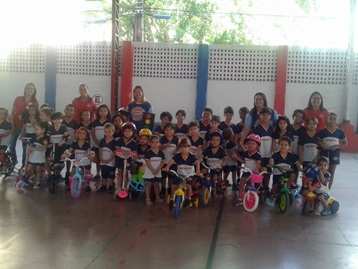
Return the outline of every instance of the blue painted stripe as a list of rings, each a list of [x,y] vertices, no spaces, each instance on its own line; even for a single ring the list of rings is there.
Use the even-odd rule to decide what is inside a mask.
[[[209,45],[204,44],[200,44],[199,46],[198,55],[198,61],[197,78],[197,82],[196,105],[196,109],[195,116],[196,120],[200,120],[202,116],[202,113],[205,108],[207,104],[207,90],[209,71]]]
[[[53,46],[47,46],[46,51],[46,59],[45,80],[45,103],[46,103],[56,111],[56,86],[57,64],[57,51],[55,47]]]

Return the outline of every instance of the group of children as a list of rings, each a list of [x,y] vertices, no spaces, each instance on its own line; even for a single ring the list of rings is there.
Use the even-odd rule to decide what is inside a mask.
[[[294,167],[296,172],[291,174],[288,184],[290,188],[295,188],[297,184],[298,171],[323,155],[329,166],[330,180],[327,184],[329,189],[332,185],[336,166],[339,162],[340,148],[347,145],[345,134],[337,125],[337,116],[334,112],[329,114],[326,128],[317,132],[317,119],[313,118],[306,119],[303,110],[298,109],[293,112],[293,124],[286,116],[280,116],[274,126],[270,125],[272,110],[265,107],[259,112],[259,123],[253,129],[250,135],[241,143],[241,133],[245,125],[245,117],[249,111],[245,106],[239,110],[240,122],[236,125],[231,122],[235,111],[231,106],[224,108],[224,121],[209,108],[204,109],[201,120],[184,124],[186,114],[184,110],[178,110],[175,115],[176,123],[172,122],[173,118],[170,112],[161,112],[160,123],[153,131],[146,129],[138,130],[134,124],[128,121],[129,114],[124,108],[112,115],[107,105],[100,105],[97,109],[95,120],[91,122],[91,110],[82,110],[80,123],[74,120],[75,107],[69,103],[64,110],[64,115],[60,112],[53,112],[51,108],[45,105],[39,109],[31,104],[22,118],[24,125],[19,139],[24,141],[24,154],[28,154],[27,172],[37,175],[34,188],[41,188],[41,168],[49,169],[49,156],[54,153],[54,161],[58,162],[67,157],[79,159],[87,157],[97,165],[95,179],[102,179],[102,184],[97,192],[114,192],[116,187],[114,182],[117,176],[117,188],[121,190],[125,178],[124,171],[138,166],[136,159],[144,159],[145,165],[144,179],[146,180],[146,205],[153,205],[150,195],[151,186],[154,185],[155,202],[162,203],[165,190],[164,186],[169,186],[169,193],[173,193],[179,184],[178,179],[169,170],[175,170],[184,176],[194,172],[199,175],[206,172],[201,162],[215,170],[214,176],[228,185],[228,178],[231,173],[233,189],[239,191],[238,205],[241,201],[244,193],[245,180],[249,175],[238,170],[238,166],[245,165],[255,172],[267,171],[269,163],[284,167]],[[7,121],[8,113],[5,108],[0,108],[0,154],[4,154],[9,142],[8,137],[11,131],[11,124]],[[275,196],[281,171],[274,169],[271,196]],[[91,164],[89,160],[85,167],[87,182],[86,191],[90,192]],[[188,189],[184,206],[189,206],[191,197],[191,187],[193,180],[189,179]],[[266,176],[263,184],[266,189],[269,185],[269,177]],[[71,172],[67,171],[66,178],[66,185]],[[128,169],[124,169],[124,164],[128,164]],[[1,161],[3,171],[5,163]],[[159,183],[163,185],[159,191]]]

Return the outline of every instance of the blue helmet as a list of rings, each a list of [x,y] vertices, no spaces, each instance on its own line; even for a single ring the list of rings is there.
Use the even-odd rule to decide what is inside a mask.
[[[319,173],[319,169],[318,166],[313,163],[309,163],[305,168],[303,171],[304,175],[308,178],[315,178],[317,177]]]

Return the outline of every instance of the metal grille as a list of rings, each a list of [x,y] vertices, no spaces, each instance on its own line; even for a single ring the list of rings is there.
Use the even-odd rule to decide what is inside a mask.
[[[197,70],[198,46],[194,45],[180,45],[158,44],[138,43],[134,43],[134,77],[147,77],[166,78],[189,79],[196,79],[197,75]]]
[[[209,79],[214,80],[224,80],[247,81],[276,81],[277,57],[277,47],[250,47],[242,46],[238,47],[230,46],[214,46],[210,46],[209,67]]]
[[[21,47],[15,48],[7,55],[3,58],[0,57],[0,72],[16,72],[23,73],[21,72],[32,73],[45,73],[45,63],[46,45],[35,44],[25,47]]]
[[[74,45],[66,45],[58,47],[57,72],[59,74],[86,75],[110,76],[111,72],[111,44],[108,42],[100,42],[96,43],[86,43]]]
[[[304,51],[293,48],[289,52],[288,57],[287,80],[288,83],[299,83],[322,84],[345,84],[346,62],[346,52],[340,51],[321,51],[310,49],[310,51]]]

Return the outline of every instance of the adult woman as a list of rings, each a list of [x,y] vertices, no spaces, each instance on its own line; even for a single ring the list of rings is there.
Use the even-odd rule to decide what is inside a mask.
[[[318,122],[318,124],[316,130],[317,132],[325,128],[327,119],[329,114],[328,110],[324,108],[323,104],[323,100],[322,96],[319,92],[315,91],[311,95],[308,102],[308,106],[303,110],[305,113],[305,118],[307,119],[313,117],[317,118]]]
[[[24,95],[16,97],[14,101],[10,118],[10,121],[12,125],[12,132],[10,138],[10,153],[13,157],[16,164],[17,163],[16,144],[19,136],[21,132],[23,126],[23,122],[20,115],[24,115],[29,105],[32,104],[38,108],[39,104],[36,95],[37,91],[35,86],[32,82],[25,85],[24,91]],[[26,153],[24,151],[22,161],[22,167],[25,163],[25,159]]]
[[[254,108],[250,110],[250,112],[246,115],[244,123],[244,126],[240,140],[240,144],[243,149],[245,149],[244,143],[246,138],[251,132],[254,128],[256,126],[260,123],[259,114],[264,107],[267,107],[267,99],[264,93],[259,92],[255,94],[254,99]],[[272,112],[272,115],[270,121],[270,125],[274,126],[278,118],[278,114],[277,113],[274,109],[270,108]]]
[[[153,111],[152,107],[150,103],[146,101],[143,90],[142,90],[141,86],[136,86],[133,90],[133,98],[131,102],[128,105],[127,109],[130,115],[129,116],[129,121],[133,122],[136,125],[138,133],[142,128],[143,124],[142,117],[143,119],[143,113],[153,113]]]
[[[83,83],[79,85],[79,92],[80,96],[72,101],[72,103],[75,107],[75,109],[74,120],[78,123],[82,122],[81,121],[81,112],[87,110],[91,111],[91,123],[93,120],[93,115],[95,115],[97,107],[93,100],[88,94],[89,94],[88,87],[87,85]]]

